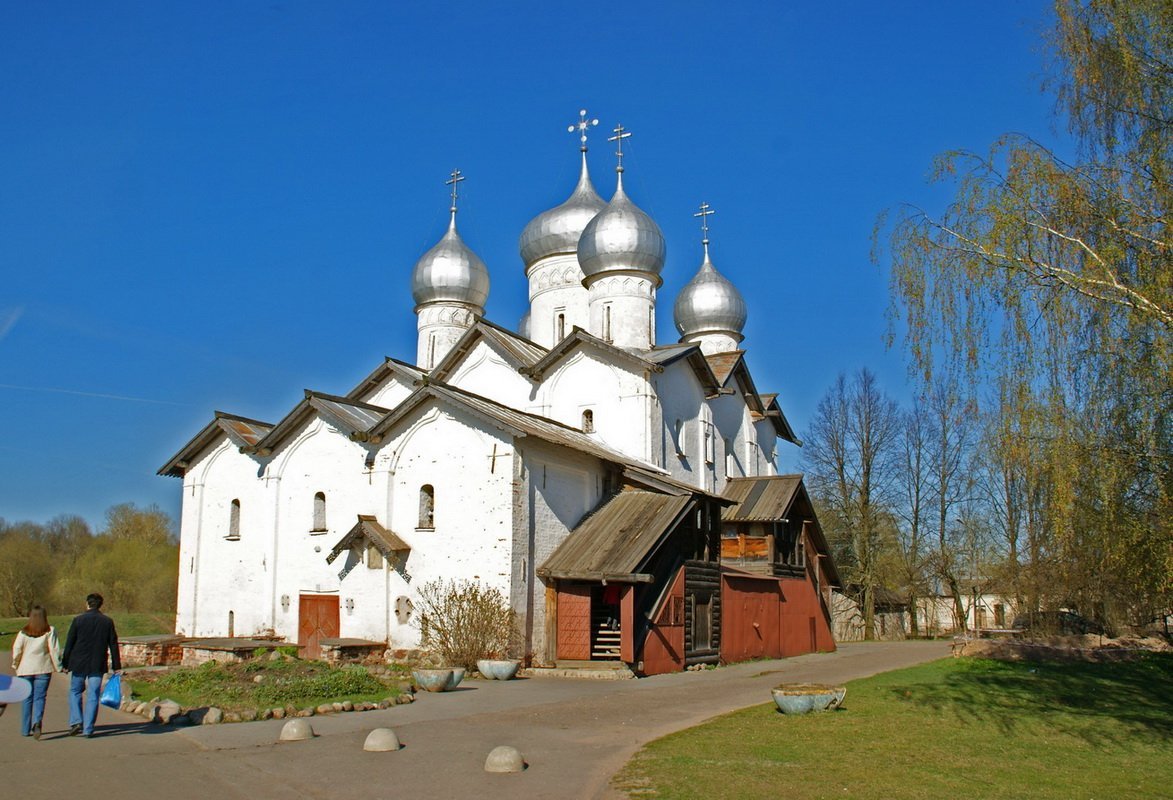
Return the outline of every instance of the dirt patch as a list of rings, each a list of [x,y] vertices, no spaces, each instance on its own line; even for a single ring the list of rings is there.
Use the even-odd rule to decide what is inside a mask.
[[[1058,636],[1034,639],[972,639],[958,640],[953,647],[953,656],[958,657],[974,657],[1013,661],[1075,661],[1108,662],[1134,660],[1149,652],[1172,652],[1173,648],[1163,638],[1125,636],[1116,638],[1094,635]]]

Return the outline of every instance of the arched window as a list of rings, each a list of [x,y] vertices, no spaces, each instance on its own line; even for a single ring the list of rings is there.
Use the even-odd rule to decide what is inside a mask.
[[[685,456],[685,433],[684,424],[681,419],[676,419],[673,431],[674,442],[677,456]]]
[[[585,433],[593,433],[595,430],[594,424],[593,411],[589,409],[582,411],[582,431]]]
[[[611,305],[605,305],[603,311],[603,340],[607,342],[612,342],[611,309]]]
[[[312,532],[324,532],[327,530],[326,521],[326,498],[324,492],[319,492],[314,495],[313,512],[313,519]]]
[[[560,341],[566,336],[565,325],[565,313],[558,313],[556,319],[556,341]]]
[[[240,526],[241,504],[239,499],[232,499],[230,507],[229,532],[227,538],[236,540],[240,538]]]
[[[725,472],[727,477],[733,476],[735,468],[735,453],[732,439],[726,438],[724,440],[725,466]]]
[[[432,485],[423,485],[420,490],[419,503],[419,517],[418,528],[430,529],[434,528],[434,490]]]

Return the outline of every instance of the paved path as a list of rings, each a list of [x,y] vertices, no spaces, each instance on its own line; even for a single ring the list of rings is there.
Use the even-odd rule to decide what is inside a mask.
[[[546,678],[499,682],[469,681],[454,693],[420,694],[416,703],[380,711],[313,717],[314,741],[275,744],[282,722],[275,721],[183,728],[146,724],[138,717],[102,708],[95,738],[67,737],[67,676],[52,681],[43,737],[40,742],[18,736],[20,706],[10,706],[0,722],[0,772],[5,798],[116,797],[120,800],[295,797],[354,800],[391,798],[615,798],[608,781],[638,749],[651,740],[733,710],[769,701],[768,688],[782,681],[840,682],[948,656],[947,643],[902,642],[843,645],[837,653],[742,664],[710,671],[659,676],[633,681],[590,681]],[[522,774],[493,775],[482,772],[487,752],[501,743],[519,748],[531,766]],[[405,746],[397,753],[365,753],[361,748],[369,729],[393,726]],[[0,652],[0,665],[7,667],[11,657]]]

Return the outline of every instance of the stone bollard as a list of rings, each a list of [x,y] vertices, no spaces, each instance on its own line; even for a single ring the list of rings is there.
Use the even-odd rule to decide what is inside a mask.
[[[485,772],[498,773],[509,773],[520,772],[526,769],[527,765],[519,751],[515,748],[510,746],[498,746],[489,753],[484,766]]]
[[[366,738],[363,747],[364,751],[373,752],[385,752],[396,751],[401,748],[400,741],[392,728],[376,728],[371,731]]]
[[[295,741],[300,741],[314,738],[315,734],[309,721],[302,718],[298,718],[287,721],[282,728],[279,738],[280,742]]]

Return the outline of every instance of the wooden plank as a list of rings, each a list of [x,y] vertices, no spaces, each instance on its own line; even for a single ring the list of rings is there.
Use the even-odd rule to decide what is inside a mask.
[[[635,661],[635,643],[634,639],[635,621],[635,586],[623,586],[620,602],[620,629],[621,633],[620,652],[620,659],[625,662],[631,663]]]
[[[568,660],[589,660],[591,656],[590,649],[591,598],[589,585],[579,584],[569,584],[558,588],[557,658]]]

